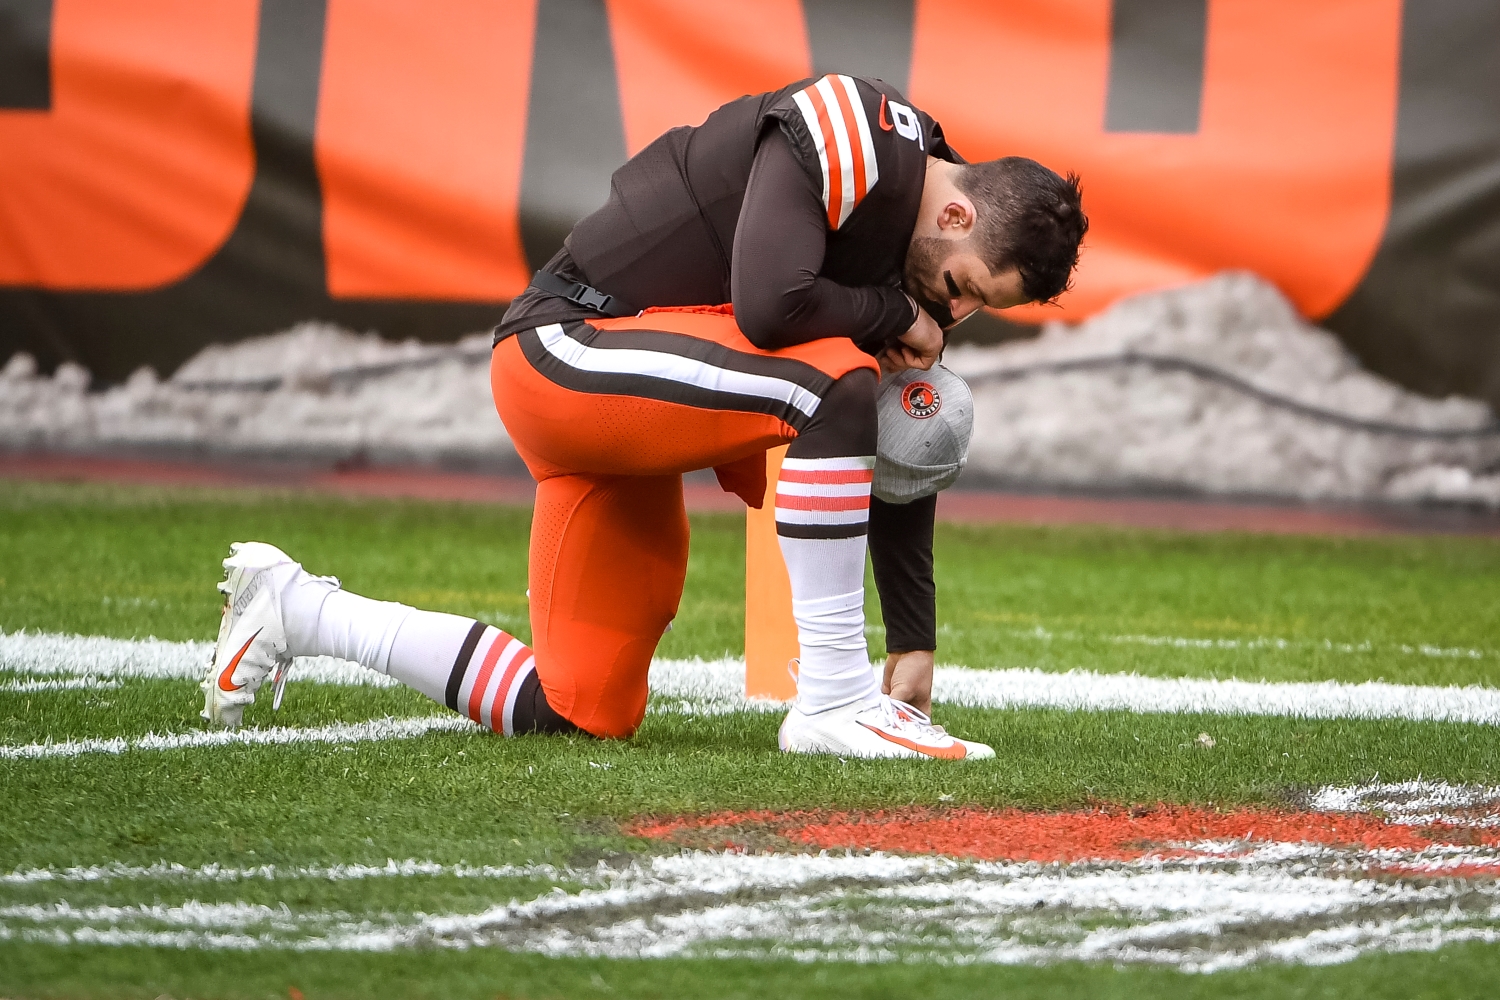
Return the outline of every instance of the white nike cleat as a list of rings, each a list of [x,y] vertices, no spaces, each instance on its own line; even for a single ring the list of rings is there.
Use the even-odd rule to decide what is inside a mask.
[[[275,703],[278,708],[291,659],[282,618],[281,591],[292,575],[303,572],[301,566],[276,547],[260,542],[232,543],[231,556],[222,562],[227,575],[217,588],[227,596],[210,670],[200,686],[206,697],[201,716],[213,724],[234,729],[241,724],[245,706],[251,704],[267,675],[274,671]]]
[[[989,745],[954,738],[922,712],[903,702],[882,694],[875,704],[856,704],[814,713],[805,713],[794,704],[780,727],[779,744],[784,752],[835,755],[860,758],[887,758],[984,759],[996,756]]]

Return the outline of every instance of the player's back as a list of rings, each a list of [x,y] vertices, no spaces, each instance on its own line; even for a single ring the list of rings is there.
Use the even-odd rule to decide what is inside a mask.
[[[740,98],[715,110],[699,127],[682,126],[665,133],[614,172],[609,201],[575,226],[565,244],[574,262],[596,287],[608,289],[634,303],[657,306],[716,304],[730,301],[730,252],[755,152],[757,133],[767,111],[801,83],[782,90]]]
[[[543,269],[571,281],[586,284],[637,308],[725,304],[731,300],[731,256],[758,144],[765,131],[780,127],[803,170],[792,183],[805,191],[817,219],[827,215],[826,250],[819,263],[819,275],[848,286],[897,286],[920,200],[928,154],[962,162],[944,141],[940,126],[881,81],[829,76],[817,81],[801,80],[775,91],[743,97],[719,107],[700,125],[670,129],[614,172],[607,203],[575,224],[562,249]],[[533,287],[514,300],[496,331],[497,341],[521,329],[592,315],[591,311]],[[815,116],[808,95],[820,88],[831,93]]]

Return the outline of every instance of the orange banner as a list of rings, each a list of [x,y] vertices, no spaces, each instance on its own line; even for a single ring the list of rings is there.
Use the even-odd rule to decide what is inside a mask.
[[[1189,282],[1228,268],[1252,269],[1273,281],[1309,316],[1323,316],[1341,303],[1365,273],[1382,239],[1390,204],[1402,10],[1399,0],[1231,0],[1209,3],[1200,128],[1192,135],[1106,133],[1104,127],[1110,48],[1110,0],[923,0],[917,8],[910,90],[912,100],[943,123],[949,139],[971,160],[1021,154],[1082,175],[1091,228],[1074,289],[1055,307],[1023,307],[1007,314],[1020,322],[1084,318],[1125,294]]]
[[[499,4],[484,0],[432,0],[419,6],[399,0],[329,0],[315,152],[322,186],[328,292],[335,297],[496,301],[514,297],[531,279],[519,229],[520,191],[536,0]]]
[[[611,171],[669,127],[699,122],[721,103],[828,70],[898,79],[970,160],[1020,154],[1081,175],[1092,226],[1073,291],[1056,307],[1024,307],[1007,315],[1020,322],[1086,318],[1120,297],[1243,267],[1274,281],[1304,313],[1336,330],[1372,368],[1429,393],[1463,391],[1500,401],[1500,350],[1486,333],[1500,321],[1493,187],[1500,118],[1489,113],[1497,87],[1492,55],[1500,8],[1374,0],[1173,0],[924,0],[866,7],[786,0],[709,4],[675,0],[445,0],[418,5],[397,0],[41,0],[0,37],[0,299],[0,359],[24,349],[48,366],[70,357],[113,379],[146,362],[167,371],[202,345],[319,317],[400,336],[445,338],[490,325],[576,220],[599,205]]]
[[[0,110],[0,283],[63,290],[152,288],[180,280],[207,261],[233,231],[256,170],[250,131],[250,99],[254,68],[258,3],[254,0],[135,0],[127,5],[106,0],[56,0],[51,35],[52,103],[50,110]]]

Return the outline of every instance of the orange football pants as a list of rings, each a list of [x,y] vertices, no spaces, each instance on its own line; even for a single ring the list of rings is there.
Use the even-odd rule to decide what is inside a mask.
[[[879,367],[847,339],[825,339],[777,351],[761,351],[742,336],[728,307],[649,310],[640,316],[539,327],[510,336],[493,351],[491,378],[496,408],[518,452],[538,483],[529,553],[530,615],[537,675],[551,708],[582,729],[600,737],[628,737],[645,717],[648,666],[661,637],[677,613],[687,566],[689,533],[681,481],[683,472],[713,467],[724,486],[758,507],[765,493],[764,451],[795,439],[832,383],[854,369]]]

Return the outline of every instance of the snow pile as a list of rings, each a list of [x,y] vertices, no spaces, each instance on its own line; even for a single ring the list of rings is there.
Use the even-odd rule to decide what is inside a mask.
[[[1276,289],[1250,274],[1227,273],[1192,286],[1132,297],[1078,326],[1050,324],[1038,339],[993,347],[959,346],[949,351],[945,363],[972,383],[977,418],[969,469],[992,481],[1036,487],[1179,490],[1320,499],[1468,502],[1500,507],[1500,441],[1490,409],[1475,400],[1423,398],[1365,371],[1331,334],[1305,323]],[[394,343],[311,322],[283,333],[206,348],[165,381],[143,368],[121,386],[90,394],[88,372],[65,364],[51,378],[38,376],[30,357],[16,354],[0,372],[0,448],[96,451],[125,447],[336,458],[362,455],[377,461],[510,462],[515,455],[490,398],[487,333],[449,345]]]
[[[452,351],[448,345],[427,344],[412,340],[393,344],[372,333],[357,335],[330,324],[307,322],[279,334],[257,337],[231,344],[211,344],[183,364],[170,380],[174,383],[246,382],[274,377],[313,388],[324,385],[333,373],[344,370],[432,360]],[[488,337],[476,334],[461,346],[488,345]]]
[[[514,452],[491,402],[488,334],[476,334],[453,345],[387,342],[372,334],[358,335],[327,324],[305,323],[285,332],[205,349],[164,382],[149,367],[138,370],[122,385],[101,393],[88,393],[89,373],[75,365],[62,365],[51,378],[37,376],[31,357],[16,354],[0,373],[0,447],[92,451],[120,447],[186,449],[210,453],[267,454],[336,458],[358,455],[389,461],[457,458],[469,460],[513,459]]]
[[[1421,436],[1399,433],[1400,428],[1452,432],[1496,426],[1487,406],[1468,399],[1429,400],[1365,371],[1333,335],[1305,323],[1275,288],[1251,274],[1226,273],[1195,285],[1131,297],[1079,325],[1049,324],[1038,339],[986,348],[963,346],[948,351],[945,363],[972,383],[976,418],[969,468],[995,480],[1037,486],[1125,489],[1168,489],[1320,499],[1441,500],[1500,505],[1500,433]]]

